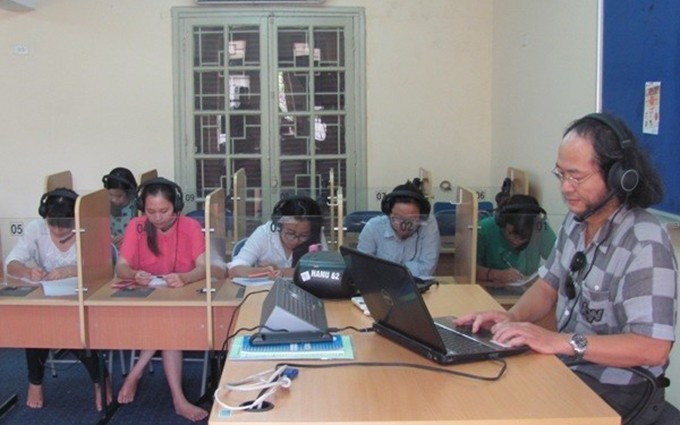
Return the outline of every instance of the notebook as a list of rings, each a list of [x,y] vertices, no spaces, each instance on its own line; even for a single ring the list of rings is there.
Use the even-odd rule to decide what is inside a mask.
[[[451,364],[498,358],[525,352],[529,347],[505,347],[493,342],[491,333],[485,330],[473,335],[469,327],[457,327],[453,325],[454,316],[447,316],[434,319],[429,312],[409,270],[404,266],[343,246],[341,251],[351,275],[375,321],[374,328],[377,333],[404,347],[440,364]]]

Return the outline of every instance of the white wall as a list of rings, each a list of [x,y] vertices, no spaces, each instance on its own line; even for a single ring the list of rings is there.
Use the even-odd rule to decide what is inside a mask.
[[[558,144],[569,122],[596,109],[597,41],[597,0],[560,1],[524,0],[494,2],[493,85],[493,146],[491,160],[494,181],[501,181],[508,163],[529,172],[530,190],[550,214],[561,218],[567,210],[562,201],[557,181],[550,173],[555,164]]]
[[[0,104],[0,137],[4,153],[0,169],[3,196],[15,202],[4,202],[0,209],[0,217],[35,217],[45,175],[65,169],[73,170],[75,188],[85,191],[101,188],[101,176],[115,166],[124,165],[138,172],[157,167],[162,175],[173,175],[173,97],[171,59],[172,55],[170,5],[191,5],[192,1],[135,1],[41,0],[36,10],[27,12],[0,11],[0,66],[3,75],[0,84],[3,100]],[[27,45],[30,54],[23,56],[13,55],[12,50],[15,45]]]

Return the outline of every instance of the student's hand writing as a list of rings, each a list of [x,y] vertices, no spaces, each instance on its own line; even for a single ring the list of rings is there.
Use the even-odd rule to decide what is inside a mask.
[[[185,283],[182,279],[179,274],[175,273],[174,273],[169,274],[161,276],[165,279],[168,287],[177,288],[182,287],[186,284]]]
[[[275,279],[281,276],[281,270],[272,265],[268,265],[260,264],[257,273],[259,275],[267,276],[271,279]]]
[[[144,286],[148,286],[153,276],[149,273],[144,271],[137,271],[134,276],[134,279],[137,284],[140,285]]]
[[[525,279],[521,272],[514,268],[507,268],[509,269],[498,270],[494,270],[492,273],[493,281],[500,283],[511,283],[519,281]]]
[[[477,332],[482,328],[492,328],[499,323],[508,322],[512,319],[507,312],[499,311],[487,311],[481,312],[471,313],[460,317],[453,321],[456,326],[471,325],[473,334]]]
[[[77,275],[77,268],[74,266],[65,266],[63,267],[59,267],[54,269],[47,273],[43,276],[42,280],[54,280],[63,279],[68,277],[72,277]]]
[[[42,268],[38,267],[34,267],[29,269],[28,277],[31,281],[38,282],[42,280],[46,274],[46,273]]]

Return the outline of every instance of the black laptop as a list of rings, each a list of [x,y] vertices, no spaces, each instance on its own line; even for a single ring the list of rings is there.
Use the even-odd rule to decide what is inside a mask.
[[[498,358],[525,352],[529,347],[505,347],[493,342],[491,333],[485,329],[473,335],[469,327],[457,327],[453,324],[454,316],[449,316],[433,319],[423,299],[409,270],[402,265],[375,257],[344,246],[340,248],[351,276],[375,322],[374,327],[376,332],[398,344],[440,364],[451,364]]]

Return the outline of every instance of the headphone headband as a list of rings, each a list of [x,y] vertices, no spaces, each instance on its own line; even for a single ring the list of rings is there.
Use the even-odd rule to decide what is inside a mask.
[[[175,213],[181,212],[184,206],[184,196],[181,187],[176,183],[163,177],[158,177],[149,180],[141,184],[137,189],[137,200],[136,198],[137,207],[140,211],[144,212],[145,207],[144,203],[147,190],[148,187],[154,185],[162,185],[170,188],[173,193],[173,209]]]
[[[592,113],[585,116],[584,119],[592,119],[597,121],[603,124],[609,128],[615,135],[617,139],[619,145],[624,152],[632,145],[632,140],[628,137],[626,137],[623,130],[620,125],[611,119],[605,114],[601,113]]]
[[[107,174],[102,177],[102,182],[104,186],[106,189],[110,189],[110,181],[116,181],[121,183],[127,187],[128,189],[127,190],[135,189],[135,185],[133,184],[128,180],[123,177],[113,174]]]
[[[317,203],[311,197],[300,195],[292,195],[279,200],[273,208],[271,218],[272,224],[276,224],[284,215],[284,211],[288,205],[295,203],[303,211],[299,214],[294,214],[296,215],[308,217],[310,221],[317,220],[321,222],[322,219],[321,214],[321,210]]]
[[[419,206],[420,214],[426,216],[430,214],[431,208],[429,201],[420,193],[415,191],[398,189],[391,192],[384,197],[381,203],[381,211],[386,215],[391,214],[391,211],[398,198],[406,198],[413,199]]]
[[[48,206],[50,198],[55,198],[62,197],[71,200],[75,203],[78,197],[77,193],[70,189],[66,188],[58,188],[47,192],[43,194],[40,200],[39,208],[38,212],[42,218],[46,218],[48,213]]]

